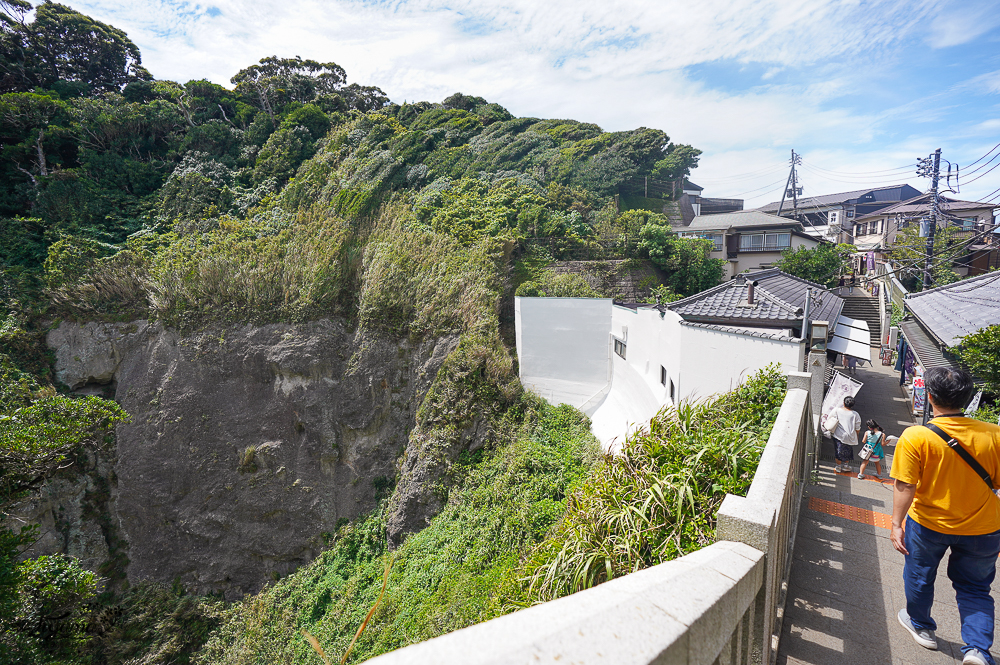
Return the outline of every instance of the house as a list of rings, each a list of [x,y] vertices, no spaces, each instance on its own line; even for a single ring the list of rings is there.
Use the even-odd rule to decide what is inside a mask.
[[[803,247],[814,248],[821,241],[805,232],[801,222],[756,211],[739,211],[719,214],[697,216],[687,225],[675,225],[673,230],[683,237],[697,237],[712,240],[714,244],[711,257],[726,260],[725,278],[730,278],[745,271],[769,268],[780,258],[782,249]]]
[[[665,305],[618,303],[609,299],[515,298],[515,328],[520,377],[523,386],[554,404],[568,403],[590,416],[594,433],[610,451],[630,432],[645,425],[664,405],[678,405],[682,399],[701,399],[730,390],[757,371],[774,362],[785,372],[802,370],[807,352],[806,321],[829,321],[828,348],[871,361],[867,327],[862,332],[853,330],[864,323],[842,317],[843,300],[822,286],[772,269],[726,282],[688,298]]]
[[[683,185],[683,192],[691,206],[694,216],[718,214],[743,210],[743,199],[710,198],[702,196],[703,188],[684,178]]]
[[[988,326],[1000,324],[1000,273],[989,273],[943,286],[907,295],[904,302],[908,315],[900,324],[900,332],[913,355],[913,376],[919,378],[925,370],[934,367],[958,367],[953,352],[963,337]],[[918,403],[915,411],[922,412],[920,396],[914,391]]]
[[[779,200],[756,209],[762,212],[776,215],[781,205],[781,216],[801,220],[807,233],[836,242],[852,242],[850,232],[855,219],[872,213],[891,205],[919,195],[920,191],[906,184],[899,184],[882,187],[862,189],[813,197],[809,196],[799,198],[795,208],[790,200],[786,199],[783,206]]]
[[[883,252],[890,251],[900,230],[912,226],[919,226],[922,219],[929,219],[931,206],[931,194],[919,195],[855,219],[854,243],[860,251],[870,251]],[[986,272],[992,263],[988,246],[997,238],[990,232],[996,229],[995,212],[1000,206],[996,204],[959,200],[939,195],[939,229],[949,226],[955,229],[955,240],[977,237],[979,241],[970,246],[970,250],[979,254],[975,262]],[[968,264],[976,258],[963,256],[956,257],[956,271],[963,275],[970,274]]]

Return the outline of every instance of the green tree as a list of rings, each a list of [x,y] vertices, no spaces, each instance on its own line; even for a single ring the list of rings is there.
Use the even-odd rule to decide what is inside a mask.
[[[977,378],[983,381],[985,390],[995,396],[1000,396],[1000,324],[986,327],[970,335],[963,337],[960,344],[955,350],[956,354],[960,360],[971,372]]]
[[[139,49],[123,31],[95,20],[64,5],[47,1],[36,7],[34,20],[28,24],[24,18],[31,5],[21,0],[0,4],[0,92],[29,91],[36,88],[55,89],[63,96],[119,91],[128,83],[135,80],[148,80],[152,76],[142,67]]]
[[[714,244],[709,240],[678,237],[668,226],[652,223],[644,225],[640,234],[641,241],[640,246],[648,252],[651,260],[668,274],[665,283],[671,290],[686,297],[717,285],[722,281],[725,262],[721,259],[714,259],[709,256]]]
[[[801,246],[795,249],[788,248],[781,251],[781,258],[774,265],[786,273],[830,287],[836,286],[839,276],[847,265],[848,258],[855,253],[855,246],[848,244],[841,244],[835,245],[824,242],[813,248]]]
[[[284,105],[290,102],[308,103],[321,94],[337,93],[346,79],[346,72],[334,62],[322,63],[312,60],[304,60],[297,56],[293,58],[280,58],[272,56],[263,58],[256,64],[239,71],[230,81],[236,85],[236,92],[249,103],[264,111],[274,121]]]
[[[670,143],[667,147],[665,156],[655,164],[651,176],[658,179],[669,180],[675,180],[689,176],[692,169],[697,167],[702,151],[685,144],[677,145]]]
[[[919,224],[912,224],[899,231],[890,250],[892,264],[898,270],[897,274],[901,282],[911,291],[919,291],[923,289],[923,280],[927,239],[919,236]],[[936,228],[932,252],[934,257],[951,257],[955,259],[963,258],[964,252],[959,252],[952,249],[956,242],[955,236],[956,227],[948,226]],[[953,268],[953,259],[932,258],[931,287],[946,285],[961,279]]]

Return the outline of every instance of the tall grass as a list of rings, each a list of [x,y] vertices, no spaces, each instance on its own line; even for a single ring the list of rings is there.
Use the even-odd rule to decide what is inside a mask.
[[[517,563],[538,544],[565,510],[566,501],[598,459],[597,444],[589,432],[588,419],[569,407],[551,407],[525,394],[522,413],[514,414],[519,425],[494,451],[467,454],[456,469],[446,506],[423,530],[409,537],[396,551],[383,598],[348,659],[352,663],[497,616],[506,611],[504,596],[516,586]],[[327,654],[343,654],[380,594],[389,553],[385,539],[387,513],[384,506],[371,515],[339,530],[330,548],[312,563],[277,584],[229,609],[225,621],[196,659],[201,663],[226,664],[319,663],[316,653],[300,631],[304,629],[317,638]]]
[[[752,480],[758,460],[784,396],[785,381],[773,364],[732,392],[707,401],[666,408],[651,420],[648,429],[629,436],[619,455],[607,455],[582,488],[570,498],[565,517],[523,566],[525,592],[521,604],[540,602],[563,596],[691,552],[713,542],[716,514],[726,493],[745,494]]]

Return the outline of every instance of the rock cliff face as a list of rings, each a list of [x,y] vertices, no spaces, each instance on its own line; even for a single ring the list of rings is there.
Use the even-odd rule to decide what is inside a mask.
[[[62,324],[48,335],[48,345],[55,350],[57,379],[79,392],[110,392],[132,418],[119,428],[110,482],[114,516],[127,547],[129,582],[145,579],[176,581],[199,593],[222,591],[230,598],[258,590],[265,582],[287,574],[318,555],[324,534],[375,506],[379,488],[391,484],[421,400],[442,362],[458,341],[451,337],[420,342],[400,341],[349,331],[339,319],[305,324],[222,328],[189,336],[144,321],[127,324]]]

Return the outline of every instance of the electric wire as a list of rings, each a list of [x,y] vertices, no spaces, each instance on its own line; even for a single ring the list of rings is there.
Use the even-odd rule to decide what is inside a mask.
[[[787,180],[783,179],[782,180],[751,190],[733,196],[732,198],[736,198],[759,191],[766,188],[781,185]],[[770,191],[776,191],[781,188],[779,186],[775,189]],[[762,196],[765,194],[760,194],[757,196]]]
[[[972,162],[965,167],[963,167],[967,169],[973,166],[987,157],[996,150],[1000,147],[1000,143],[998,143],[985,154],[976,160]]]
[[[970,180],[968,180],[963,184],[967,185],[979,179],[988,174],[1000,166],[1000,160],[995,164],[990,169],[975,177]],[[1000,153],[998,153],[996,157],[1000,157]]]
[[[836,175],[842,175],[851,176],[856,175],[861,176],[885,174],[895,172],[911,171],[914,169],[914,165],[910,165],[884,170],[865,172],[843,172],[832,170],[830,170],[810,164],[814,169]]]

